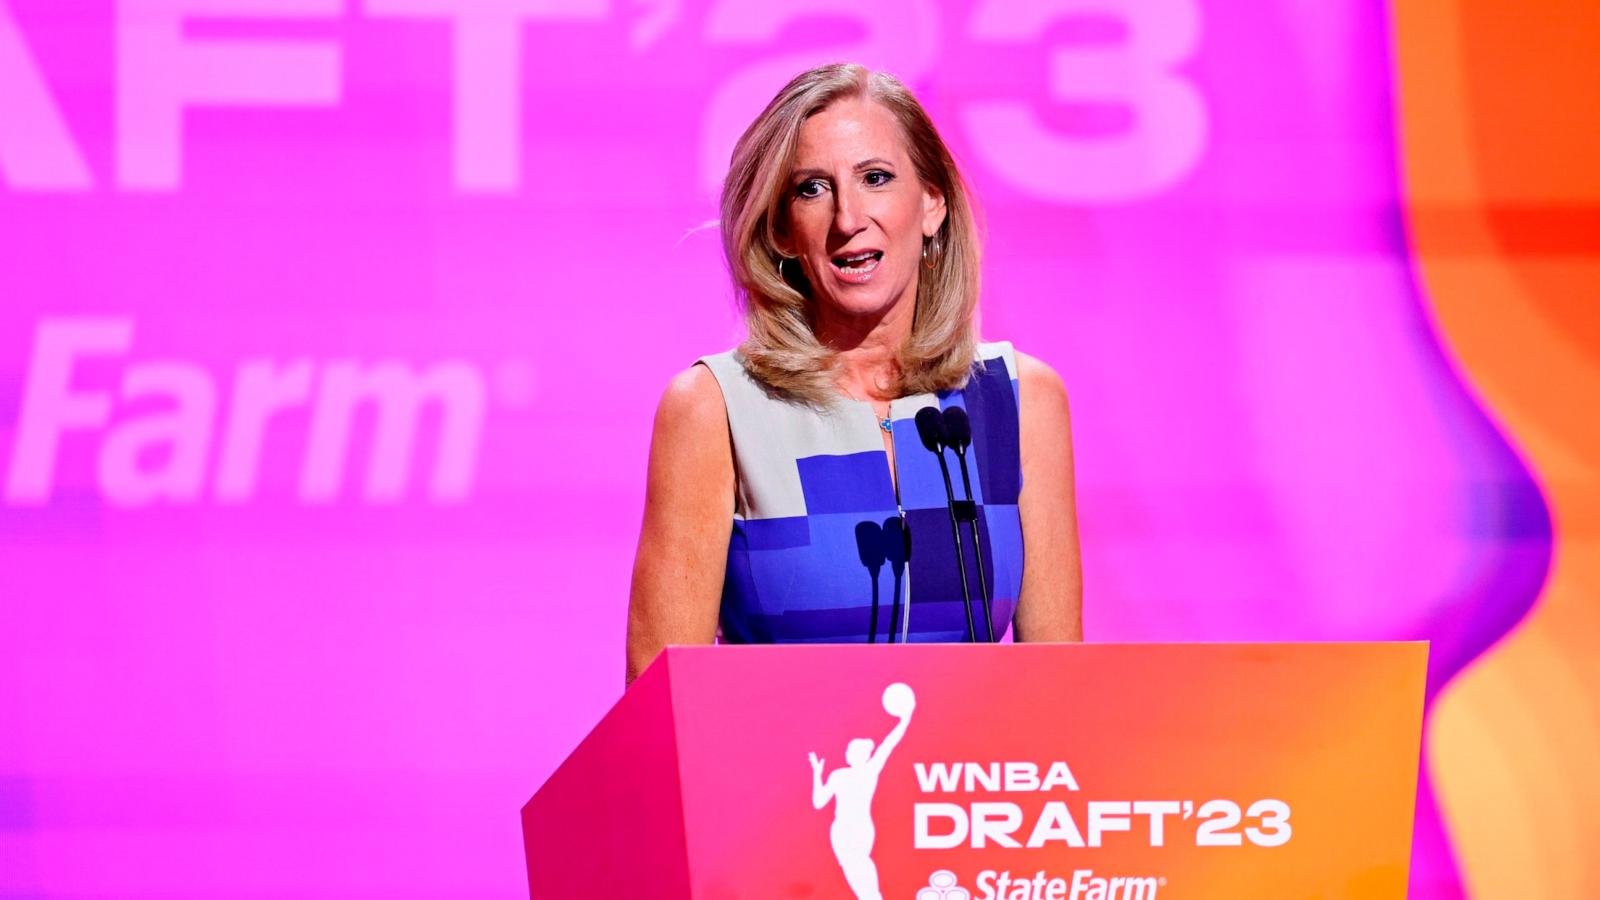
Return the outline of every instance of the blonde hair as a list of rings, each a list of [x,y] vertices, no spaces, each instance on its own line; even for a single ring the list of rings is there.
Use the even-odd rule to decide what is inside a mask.
[[[925,243],[927,262],[919,271],[915,310],[909,338],[899,353],[899,382],[888,387],[909,394],[964,387],[975,359],[977,338],[974,317],[979,292],[980,252],[975,211],[957,164],[921,105],[898,78],[857,64],[830,64],[801,73],[775,96],[736,143],[721,195],[721,231],[725,254],[745,315],[747,337],[740,348],[748,371],[778,395],[825,406],[839,397],[833,383],[835,353],[823,345],[814,332],[812,303],[803,274],[782,272],[776,236],[787,199],[787,183],[803,120],[843,98],[864,97],[884,106],[900,123],[914,170],[922,183],[944,194],[947,214],[937,233]]]

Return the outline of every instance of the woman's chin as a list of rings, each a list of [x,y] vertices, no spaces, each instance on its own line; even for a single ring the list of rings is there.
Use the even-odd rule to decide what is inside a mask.
[[[834,300],[829,305],[833,313],[841,319],[856,320],[872,320],[881,318],[892,308],[893,304],[889,302],[865,302],[861,299],[852,298],[843,300]]]
[[[855,319],[880,318],[894,307],[896,294],[884,289],[882,285],[856,285],[836,284],[825,296],[824,302],[839,316]]]

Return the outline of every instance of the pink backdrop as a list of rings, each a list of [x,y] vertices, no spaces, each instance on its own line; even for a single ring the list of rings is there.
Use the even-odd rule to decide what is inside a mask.
[[[652,406],[670,373],[737,340],[738,325],[714,227],[715,189],[734,137],[788,76],[813,63],[851,58],[898,72],[921,94],[977,189],[989,224],[983,329],[1057,366],[1073,398],[1090,640],[1431,638],[1430,695],[1507,629],[1533,601],[1550,556],[1550,524],[1536,487],[1441,353],[1402,232],[1386,12],[1381,4],[1093,0],[887,3],[544,0],[0,0],[0,753],[0,896],[516,896],[525,889],[516,810],[621,692],[625,605]],[[1459,896],[1458,871],[1426,787],[1420,799],[1414,896]]]

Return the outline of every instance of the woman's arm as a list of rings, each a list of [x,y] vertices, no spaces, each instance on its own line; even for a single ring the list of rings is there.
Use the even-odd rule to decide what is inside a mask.
[[[1023,486],[1019,502],[1025,556],[1022,586],[1015,617],[1015,639],[1019,641],[1081,641],[1081,573],[1074,493],[1069,409],[1065,388],[1059,375],[1045,363],[1019,352],[1016,356],[1018,364],[1021,459]]]
[[[644,515],[632,578],[627,632],[626,679],[630,684],[668,644],[712,643],[715,638],[734,504],[734,471],[726,411],[716,379],[705,366],[696,365],[672,379],[659,404],[653,427]]]

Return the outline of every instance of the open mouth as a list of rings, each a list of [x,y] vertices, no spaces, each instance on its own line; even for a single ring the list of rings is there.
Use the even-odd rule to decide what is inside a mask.
[[[853,275],[865,274],[875,269],[883,256],[883,252],[879,250],[866,250],[833,257],[831,262],[843,273]]]

